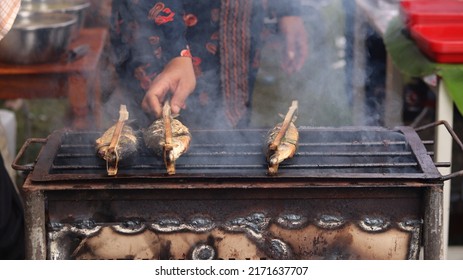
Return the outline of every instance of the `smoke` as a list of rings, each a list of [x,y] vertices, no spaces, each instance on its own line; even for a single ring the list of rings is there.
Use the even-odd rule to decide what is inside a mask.
[[[253,126],[269,126],[280,120],[278,114],[284,114],[293,99],[298,99],[299,105],[297,124],[307,126],[386,125],[384,118],[385,94],[386,80],[386,54],[379,35],[372,32],[376,30],[371,26],[367,29],[358,27],[360,21],[365,26],[373,23],[368,22],[364,13],[353,0],[326,0],[322,1],[303,1],[302,16],[305,22],[309,40],[309,57],[301,72],[288,76],[280,70],[278,62],[274,54],[280,51],[273,45],[267,43],[262,56],[262,66],[260,70],[254,94],[252,122]],[[390,112],[400,112],[402,108],[400,102],[388,103]],[[376,46],[367,45],[372,38],[377,39]],[[393,5],[389,4],[388,9],[394,9]],[[400,92],[392,94],[400,97]]]
[[[281,45],[267,44],[262,53],[262,64],[259,74],[254,94],[252,124],[256,126],[270,126],[282,120],[277,114],[284,114],[290,105],[292,100],[299,100],[299,106],[297,124],[309,126],[339,126],[352,124],[350,100],[345,84],[346,76],[345,68],[346,62],[349,58],[345,57],[345,42],[344,25],[345,11],[340,0],[327,0],[323,1],[303,1],[302,17],[303,17],[308,35],[309,57],[301,71],[290,75],[284,73],[281,69],[278,61],[273,54],[281,51]]]
[[[280,114],[285,114],[292,100],[299,100],[299,105],[297,125],[306,126],[382,125],[384,98],[384,92],[377,97],[373,96],[365,101],[365,87],[373,73],[381,74],[378,69],[365,67],[366,59],[370,56],[362,46],[356,46],[355,36],[367,36],[367,34],[354,34],[355,23],[360,17],[364,17],[361,11],[356,11],[356,5],[354,0],[323,0],[319,1],[303,0],[302,16],[308,33],[309,57],[302,70],[297,73],[289,75],[282,71],[278,55],[282,50],[282,38],[275,35],[266,42],[261,54],[261,64],[252,96],[251,127],[270,127],[281,121]],[[106,104],[106,111],[117,112],[119,103],[112,100]],[[187,109],[194,110],[197,106],[190,102]],[[273,20],[266,18],[267,25],[275,24]],[[215,127],[222,128],[228,127],[217,122]],[[181,115],[186,116],[189,112],[184,110]],[[398,103],[393,105],[398,107],[402,105]],[[367,101],[374,105],[368,106]],[[396,108],[399,113],[401,108]],[[116,109],[110,109],[114,105]],[[115,118],[111,115],[110,120]]]

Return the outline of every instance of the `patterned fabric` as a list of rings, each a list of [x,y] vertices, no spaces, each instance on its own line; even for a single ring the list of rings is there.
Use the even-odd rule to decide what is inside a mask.
[[[161,1],[142,0],[114,0],[111,21],[111,41],[115,56],[115,66],[121,82],[125,88],[130,89],[130,95],[140,104],[153,79],[161,72],[165,64],[177,56],[192,56],[197,83],[194,93],[187,99],[187,109],[182,111],[180,116],[187,126],[204,128],[224,125],[230,127],[245,126],[249,118],[251,103],[251,94],[259,63],[259,49],[261,45],[265,15],[270,10],[276,17],[298,13],[299,9],[291,3],[300,3],[295,0],[168,0]]]
[[[11,28],[13,24],[20,7],[20,0],[1,0],[0,3],[0,40],[6,35]]]
[[[239,121],[244,115],[248,106],[249,84],[247,78],[243,79],[242,77],[249,77],[250,41],[250,21],[252,6],[250,1],[244,0],[222,0],[222,10],[220,32],[221,72],[221,79],[224,97],[225,111],[227,117],[233,126],[237,125]]]

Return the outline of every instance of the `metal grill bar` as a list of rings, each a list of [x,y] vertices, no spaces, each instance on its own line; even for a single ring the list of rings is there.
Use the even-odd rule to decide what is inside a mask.
[[[335,156],[352,157],[359,156],[363,157],[380,156],[388,156],[392,157],[397,156],[409,156],[414,155],[410,152],[297,152],[295,156]],[[202,157],[217,156],[263,156],[263,152],[229,152],[222,151],[218,152],[192,152],[185,154],[185,157],[204,156]],[[56,158],[70,159],[73,158],[91,158],[95,157],[95,153],[61,153],[56,155]],[[434,155],[434,152],[428,152],[427,154],[431,156]]]
[[[319,168],[323,169],[330,168],[382,168],[405,167],[416,167],[419,165],[414,162],[407,163],[368,163],[360,164],[362,163],[348,164],[300,164],[282,165],[288,169],[311,168]],[[258,164],[253,165],[251,164],[246,165],[222,164],[179,164],[176,166],[180,168],[191,169],[225,169],[227,168],[240,169],[257,168],[262,169],[266,165]],[[94,165],[96,166],[87,165],[89,166],[73,165],[67,165],[65,166],[52,166],[56,170],[65,170],[88,169],[88,170],[97,169],[101,168],[101,166]],[[163,167],[159,165],[131,165],[130,168],[135,170],[140,169],[147,169],[155,167],[158,168]]]
[[[193,144],[192,146],[200,148],[222,147],[226,146],[231,147],[256,147],[256,146],[260,147],[264,144],[260,143],[226,143],[228,144],[220,143],[204,143],[202,144]]]
[[[329,168],[384,168],[405,167],[416,167],[419,165],[418,164],[414,162],[410,162],[408,163],[367,163],[361,164],[363,163],[345,164],[312,164],[294,165],[290,165],[286,167],[288,168],[324,168],[322,169]]]
[[[61,153],[56,155],[56,158],[70,159],[75,158],[91,158],[95,157],[95,153]]]
[[[300,143],[299,146],[351,146],[375,146],[396,145],[407,145],[407,141],[374,141],[370,142],[324,142],[314,143],[315,142],[308,143]]]
[[[322,152],[300,152],[295,154],[297,155],[304,156],[324,156],[331,157],[331,156],[335,157],[339,156],[348,157],[362,157],[383,156],[387,157],[404,156],[410,156],[413,154],[410,152],[326,152],[328,153]]]
[[[320,168],[324,169],[329,168],[366,168],[370,167],[379,168],[404,167],[416,167],[417,163],[410,162],[412,163],[373,163],[359,164],[361,163],[353,164],[299,164],[283,165],[286,169],[315,168]],[[180,165],[178,166],[190,169],[201,168],[221,169],[226,168],[262,168],[262,165],[202,165]]]
[[[413,149],[414,145],[424,145],[416,141],[409,141],[408,131],[389,131],[385,129],[371,130],[346,130],[301,129],[298,150],[294,157],[280,164],[278,178],[310,177],[327,179],[331,177],[372,178],[429,178],[440,176],[437,171],[431,175],[424,173],[421,165],[422,162],[434,166],[426,149]],[[266,157],[264,149],[266,130],[245,130],[243,131],[193,131],[193,142],[189,151],[176,161],[177,174],[172,178],[209,178],[230,177],[268,178]],[[97,156],[94,141],[101,133],[87,133],[71,132],[58,134],[49,140],[54,145],[51,149],[49,143],[43,148],[54,155],[48,167],[40,165],[41,174],[32,177],[36,180],[43,181],[49,178],[72,179],[75,174],[77,179],[107,179],[104,161]],[[118,177],[131,178],[166,178],[164,165],[161,157],[142,147],[138,155],[131,162],[120,164]],[[415,154],[415,150],[424,154]],[[425,156],[429,158],[419,160]]]

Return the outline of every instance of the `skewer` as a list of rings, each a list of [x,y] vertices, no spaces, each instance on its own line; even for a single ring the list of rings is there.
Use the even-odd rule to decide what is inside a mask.
[[[287,113],[282,124],[280,129],[272,142],[268,146],[269,151],[268,152],[268,171],[269,175],[276,175],[278,171],[279,164],[278,159],[280,151],[278,149],[284,136],[285,136],[291,123],[293,120],[298,108],[298,101],[294,100]]]
[[[174,157],[170,154],[173,150],[172,130],[171,115],[171,108],[168,101],[166,101],[163,107],[163,118],[165,130],[165,144],[163,148],[163,157],[164,161],[167,171],[168,174],[171,175],[175,174],[175,162],[171,159]]]
[[[114,176],[117,174],[119,157],[117,150],[117,146],[118,146],[122,130],[125,123],[129,119],[129,114],[127,110],[126,105],[121,105],[119,112],[119,119],[115,127],[114,132],[112,136],[110,144],[107,150],[105,155],[107,167],[107,172],[109,176]],[[113,167],[108,163],[112,157],[111,154],[113,154],[115,159]]]
[[[290,124],[293,119],[296,112],[297,112],[298,106],[298,101],[294,100],[288,111],[288,112],[285,117],[282,125],[280,130],[275,138],[269,146],[270,151],[277,151],[279,145],[280,145],[281,141],[286,133]]]

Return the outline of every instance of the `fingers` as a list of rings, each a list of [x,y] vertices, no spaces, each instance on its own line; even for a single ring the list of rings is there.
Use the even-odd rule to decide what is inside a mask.
[[[286,37],[286,41],[285,52],[283,62],[283,67],[286,72],[290,74],[295,70],[295,63],[297,60],[296,53],[296,39],[294,35],[295,34],[289,33]]]
[[[304,32],[298,32],[286,38],[286,52],[284,61],[284,68],[286,72],[290,74],[301,70],[305,63],[308,56],[308,45],[307,38]]]
[[[179,114],[181,110],[186,108],[186,100],[189,94],[190,93],[179,86],[177,89],[177,90],[173,96],[172,95],[171,104],[170,102],[172,114]]]
[[[282,65],[283,70],[289,74],[293,73],[302,69],[308,56],[308,41],[307,34],[305,28],[304,23],[301,18],[297,17],[290,17],[282,17],[280,24],[281,31],[285,39],[285,52],[283,56],[283,60]]]
[[[148,113],[154,113],[155,117],[160,117],[162,114],[162,105],[169,88],[165,83],[155,81],[151,85],[150,89],[146,93],[141,105],[143,110]]]
[[[142,106],[143,110],[149,113],[153,113],[159,118],[162,114],[162,107],[168,93],[172,94],[172,100],[170,101],[171,109],[173,114],[178,114],[181,109],[185,109],[186,100],[193,91],[196,85],[196,79],[194,73],[193,66],[190,58],[183,57],[173,58],[173,60],[167,64],[162,73],[157,76],[153,81],[142,102]]]
[[[153,113],[158,118],[162,116],[162,107],[169,88],[153,87],[153,89],[147,92],[142,102],[142,108],[145,112],[149,113]],[[176,91],[172,94],[172,98],[170,102],[172,114],[179,114],[181,110],[186,108],[186,99],[188,98],[190,91],[186,89],[179,86]]]
[[[186,101],[188,97],[193,91],[196,85],[196,78],[194,72],[192,61],[189,57],[180,57],[175,59],[171,61],[171,66],[181,70],[181,72],[177,72],[177,76],[179,77],[176,81],[175,86],[172,90],[172,98],[170,103],[172,112],[174,114],[179,114],[181,109],[186,109]]]
[[[193,74],[191,77],[187,78],[184,80],[180,81],[178,85],[173,94],[171,101],[171,109],[173,114],[179,114],[181,109],[185,109],[186,107],[186,101],[188,97],[193,91],[196,85],[196,80]]]
[[[295,71],[300,71],[303,67],[308,57],[308,44],[307,37],[302,35],[298,37],[297,43],[298,49],[298,53],[297,57],[293,60],[294,70]]]

